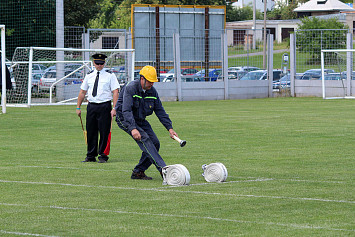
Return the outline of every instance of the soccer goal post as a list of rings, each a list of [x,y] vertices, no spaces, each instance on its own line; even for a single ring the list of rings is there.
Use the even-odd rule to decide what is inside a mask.
[[[355,99],[355,91],[354,87],[355,71],[353,71],[353,60],[355,49],[336,49],[332,50],[321,50],[321,69],[322,91],[323,99]]]
[[[14,53],[11,66],[14,79],[16,83],[16,88],[11,91],[7,98],[7,106],[27,107],[37,105],[61,105],[76,104],[76,100],[80,90],[80,87],[86,74],[94,69],[91,56],[97,53],[101,53],[107,55],[106,63],[104,70],[108,70],[115,74],[120,84],[134,79],[134,71],[135,53],[134,49],[85,49],[63,48],[35,47],[17,47]]]
[[[2,113],[6,113],[6,74],[5,72],[7,71],[3,70],[1,70],[1,80],[2,84],[1,95],[1,99]],[[5,25],[0,25],[1,35],[1,68],[4,69],[6,66],[5,62],[6,60],[5,40]]]

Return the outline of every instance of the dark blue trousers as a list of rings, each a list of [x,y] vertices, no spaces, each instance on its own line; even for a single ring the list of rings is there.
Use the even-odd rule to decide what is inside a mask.
[[[157,137],[148,121],[144,120],[145,121],[136,124],[137,129],[141,135],[141,140],[136,142],[142,151],[142,154],[139,162],[134,169],[135,172],[144,171],[148,169],[153,163],[160,172],[166,164],[158,152],[160,148],[160,143]],[[118,115],[116,117],[116,121],[119,127],[126,132],[133,138],[130,131],[122,124]]]

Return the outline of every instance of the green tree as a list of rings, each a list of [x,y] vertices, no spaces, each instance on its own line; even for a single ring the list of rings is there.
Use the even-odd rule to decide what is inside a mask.
[[[87,26],[91,28],[115,28],[128,29],[131,25],[131,4],[153,4],[176,5],[226,5],[226,0],[118,0],[101,0],[97,7],[100,11],[96,16],[89,20]],[[66,0],[69,1],[74,1],[72,0]]]
[[[43,47],[55,47],[55,0],[29,0],[25,1],[13,0],[7,0],[5,1],[0,1],[0,24],[4,24],[6,28],[6,53],[8,58],[11,58],[16,47],[42,46]]]
[[[311,54],[312,59],[308,62],[316,63],[319,64],[321,57],[321,49],[339,49],[346,48],[346,35],[348,26],[340,22],[336,18],[326,19],[321,19],[314,17],[310,17],[308,18],[303,18],[300,25],[296,35],[297,41],[297,47],[301,53],[302,52]],[[336,55],[328,54],[327,60],[335,60],[337,59]]]
[[[297,13],[293,11],[298,5],[297,1],[295,1],[288,4],[287,4],[283,2],[277,2],[275,6],[272,10],[267,12],[267,18],[273,20],[279,20],[296,19],[297,17]]]
[[[237,7],[233,8],[228,8],[227,6],[226,18],[227,22],[236,21],[248,20],[252,20],[253,18],[253,10],[252,6],[249,5],[242,8]],[[256,12],[256,19],[263,19],[263,15],[258,9]]]
[[[103,0],[64,0],[64,22],[65,26],[82,26],[87,27],[90,20],[94,18],[100,13],[101,9],[101,2],[103,2]],[[119,6],[119,2],[117,2],[117,6]]]

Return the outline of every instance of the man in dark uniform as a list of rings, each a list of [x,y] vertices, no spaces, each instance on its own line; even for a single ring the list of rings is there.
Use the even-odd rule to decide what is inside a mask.
[[[150,124],[145,118],[154,112],[164,126],[169,132],[172,139],[174,135],[178,136],[173,129],[171,120],[163,107],[156,90],[153,86],[154,82],[158,81],[155,67],[149,66],[144,66],[140,72],[140,78],[130,82],[123,87],[119,95],[119,97],[115,107],[117,112],[116,121],[119,127],[133,137],[142,151],[142,154],[139,162],[133,170],[131,177],[131,179],[136,179],[151,180],[152,178],[145,175],[145,170],[147,170],[151,164],[154,164],[160,173],[161,175],[162,168],[167,165],[159,154],[160,143]]]
[[[87,74],[84,79],[78,96],[76,112],[78,116],[81,116],[81,112],[80,107],[84,99],[87,92],[88,92],[88,101],[86,121],[87,139],[88,142],[86,159],[82,162],[96,162],[96,156],[99,155],[99,163],[106,163],[109,157],[104,152],[108,142],[108,138],[110,131],[112,118],[116,115],[116,110],[112,108],[111,101],[113,98],[113,106],[114,108],[118,97],[118,92],[119,84],[115,75],[111,72],[107,70],[103,70],[107,56],[103,54],[96,54],[92,56],[95,69]],[[99,147],[98,145],[98,133],[100,133]]]
[[[5,66],[5,75],[6,81],[5,79],[6,83],[6,89],[12,89],[12,85],[10,72],[9,71],[6,65]],[[2,89],[2,64],[0,60],[0,89]],[[1,90],[0,93],[1,95]]]

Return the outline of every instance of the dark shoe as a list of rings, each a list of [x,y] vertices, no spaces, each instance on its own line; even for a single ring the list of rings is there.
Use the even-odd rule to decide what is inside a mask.
[[[98,160],[98,163],[107,163],[107,162],[109,158],[108,156],[102,156],[101,154],[98,158],[99,162]]]
[[[152,180],[152,177],[149,177],[145,175],[144,171],[141,171],[137,172],[133,171],[131,177],[131,179],[137,179],[148,180]]]
[[[96,158],[94,157],[95,158],[90,158],[86,157],[85,160],[81,161],[84,162],[96,162]]]

